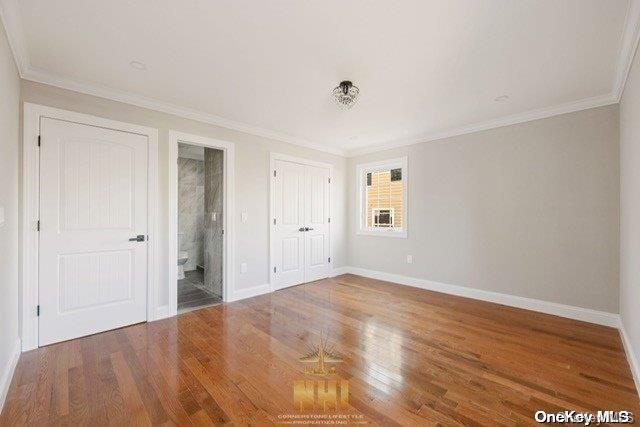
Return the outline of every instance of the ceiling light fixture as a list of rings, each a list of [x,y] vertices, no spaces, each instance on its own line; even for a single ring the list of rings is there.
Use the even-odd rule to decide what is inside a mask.
[[[497,97],[493,100],[496,102],[503,102],[508,100],[509,98],[509,96],[507,95],[502,95]]]
[[[353,85],[351,81],[342,81],[333,91],[333,95],[338,105],[346,109],[351,108],[355,103],[358,98],[359,94],[359,88]]]
[[[137,61],[131,61],[130,64],[131,67],[137,70],[146,70],[147,68],[145,64],[141,62]]]

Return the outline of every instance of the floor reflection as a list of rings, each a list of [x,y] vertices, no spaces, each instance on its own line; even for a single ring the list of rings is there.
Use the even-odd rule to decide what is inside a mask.
[[[364,333],[364,345],[365,371],[368,383],[370,380],[377,388],[385,393],[390,394],[399,390],[403,383],[402,368],[403,357],[402,348],[404,339],[402,334],[377,325],[375,320],[370,320],[365,324]]]

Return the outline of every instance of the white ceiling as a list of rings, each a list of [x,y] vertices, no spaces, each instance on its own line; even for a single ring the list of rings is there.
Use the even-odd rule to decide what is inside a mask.
[[[118,0],[2,0],[3,16],[23,77],[176,113],[265,136],[323,148],[328,151],[347,152],[419,141],[615,102],[637,38],[636,18],[626,20],[629,0],[488,0],[484,1],[420,0],[224,0],[152,0],[142,1]],[[352,110],[342,111],[331,100],[331,90],[343,79],[351,79],[361,90],[360,100]],[[144,72],[130,67],[131,60],[147,64]],[[494,98],[508,94],[508,101],[496,102]]]

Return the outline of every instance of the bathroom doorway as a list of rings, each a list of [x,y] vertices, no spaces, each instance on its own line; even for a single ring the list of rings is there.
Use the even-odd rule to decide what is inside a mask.
[[[216,304],[222,302],[223,264],[223,170],[224,154],[222,150],[179,142],[178,147],[178,269],[177,273],[178,287],[178,313]]]
[[[171,291],[175,297],[171,309],[174,315],[218,304],[226,299],[226,283],[229,277],[226,239],[230,222],[225,212],[230,203],[226,199],[229,189],[228,175],[229,147],[214,145],[215,141],[193,136],[171,133],[170,138],[173,147],[172,151],[171,162],[175,162],[170,171],[171,178],[175,184],[170,198],[174,199],[171,226],[175,241],[171,246],[175,249],[175,265],[170,269]]]

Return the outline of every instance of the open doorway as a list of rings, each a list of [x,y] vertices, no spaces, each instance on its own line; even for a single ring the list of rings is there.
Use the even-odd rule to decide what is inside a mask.
[[[234,177],[234,143],[180,132],[169,131],[169,182],[170,216],[168,232],[169,244],[169,307],[168,316],[228,301],[234,300]]]
[[[223,150],[178,142],[178,233],[177,286],[178,296],[177,309],[179,313],[216,304],[222,302],[223,286],[223,188],[224,154]]]

